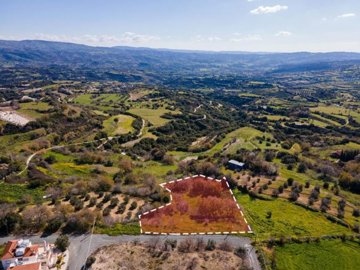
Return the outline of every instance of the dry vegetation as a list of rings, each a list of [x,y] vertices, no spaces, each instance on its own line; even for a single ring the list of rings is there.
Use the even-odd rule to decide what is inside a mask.
[[[213,241],[206,242],[201,239],[187,239],[178,243],[172,240],[167,240],[164,242],[158,239],[153,238],[152,240],[146,243],[128,243],[117,245],[113,245],[102,248],[96,251],[93,255],[95,262],[92,266],[92,270],[109,269],[107,270],[124,269],[170,269],[174,270],[187,269],[219,269],[219,264],[224,269],[247,269],[246,251],[241,248],[234,249],[229,243],[224,242],[216,246]]]

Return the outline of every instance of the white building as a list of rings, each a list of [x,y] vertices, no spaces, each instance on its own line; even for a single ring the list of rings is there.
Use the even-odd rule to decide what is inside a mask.
[[[20,240],[12,240],[8,242],[4,250],[1,260],[2,265],[5,270],[48,270],[50,266],[54,264],[54,259],[52,249],[52,247],[44,241],[42,244],[33,244],[28,240],[18,239]]]

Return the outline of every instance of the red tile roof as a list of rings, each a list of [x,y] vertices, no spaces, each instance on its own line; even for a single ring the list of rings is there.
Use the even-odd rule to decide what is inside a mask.
[[[30,257],[36,255],[36,254],[38,251],[39,245],[33,245],[31,246],[26,248],[23,257]]]
[[[39,262],[37,263],[27,264],[23,265],[19,265],[9,269],[14,270],[41,270],[41,263]]]
[[[10,259],[16,257],[15,255],[15,251],[17,246],[18,240],[10,240],[12,241],[8,241],[7,245],[5,247],[4,252],[2,258],[2,260],[5,260]],[[38,251],[39,245],[33,245],[31,246],[26,248],[23,256],[20,257],[30,257],[35,255]]]
[[[14,258],[14,252],[17,246],[17,244],[18,240],[10,240],[12,241],[8,241],[7,245],[5,247],[4,252],[2,258],[2,260],[6,260],[9,259]]]

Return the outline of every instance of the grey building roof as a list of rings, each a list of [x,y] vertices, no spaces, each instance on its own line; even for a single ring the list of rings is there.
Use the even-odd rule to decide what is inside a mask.
[[[243,163],[235,160],[229,160],[228,163],[242,167],[246,164]]]

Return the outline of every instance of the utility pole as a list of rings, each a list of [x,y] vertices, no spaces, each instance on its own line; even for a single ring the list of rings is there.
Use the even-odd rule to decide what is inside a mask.
[[[94,221],[92,226],[91,233],[89,243],[88,249],[85,261],[84,266],[86,266],[86,263],[90,253],[91,249],[92,240],[93,236],[94,229],[96,222],[96,218],[95,216]],[[86,269],[85,267],[84,269]]]

